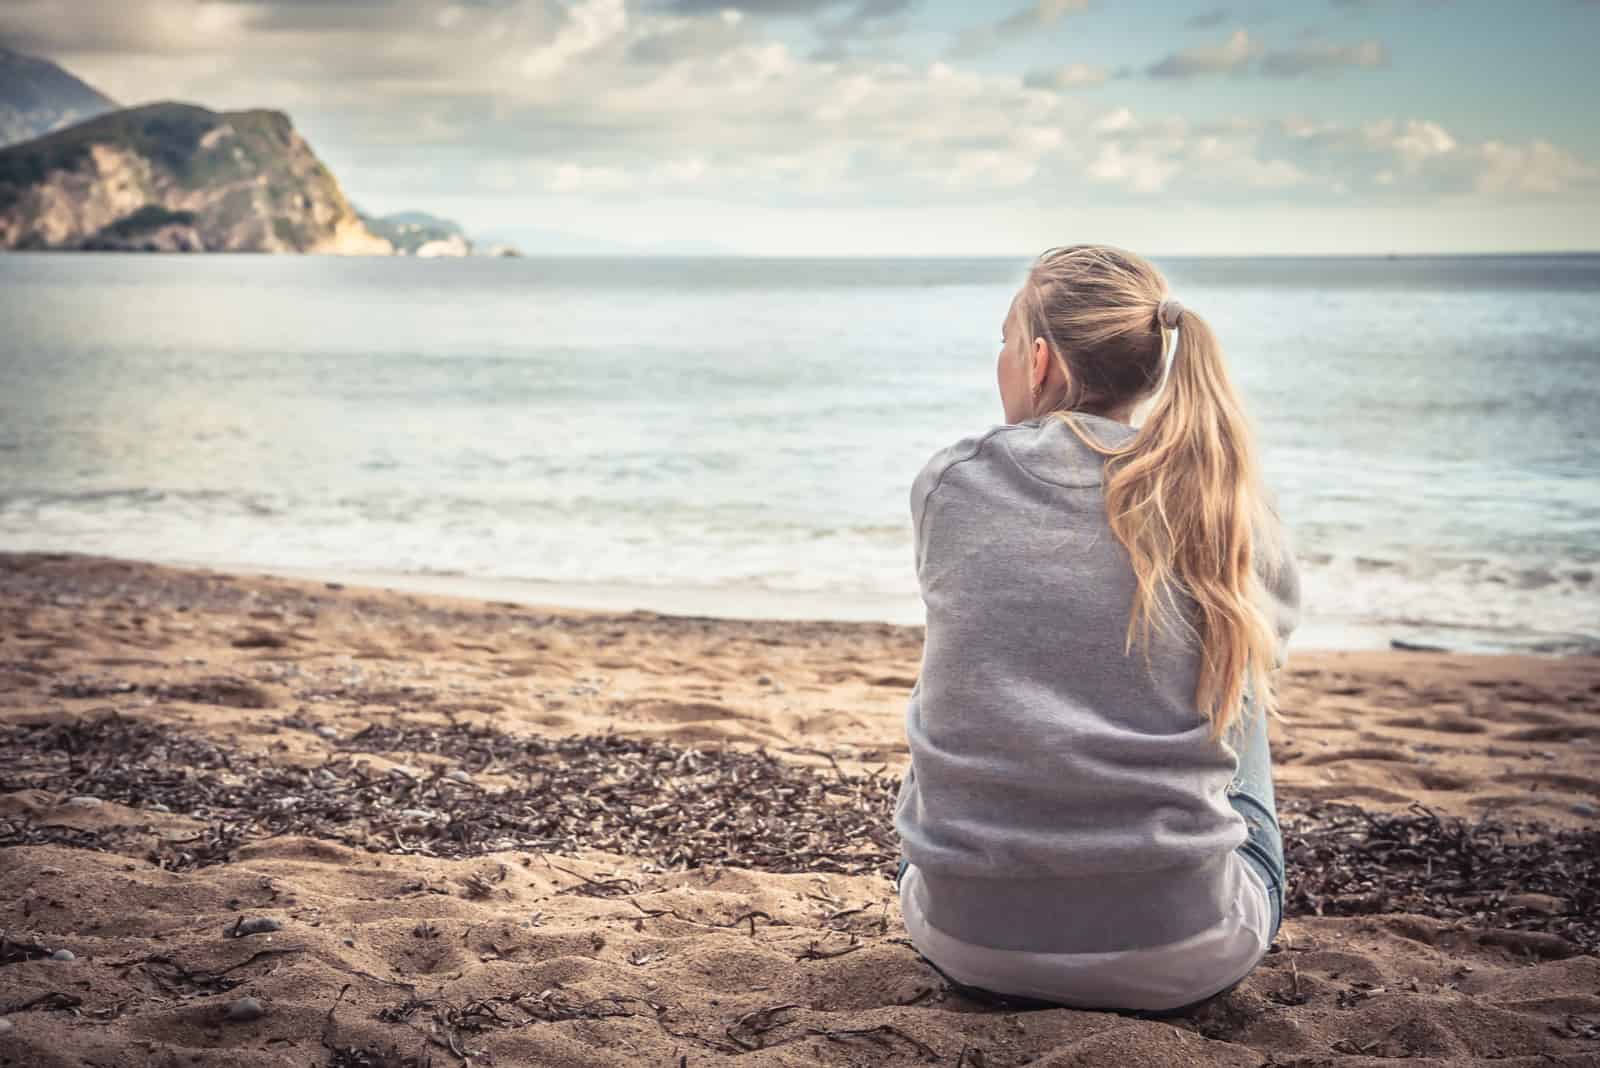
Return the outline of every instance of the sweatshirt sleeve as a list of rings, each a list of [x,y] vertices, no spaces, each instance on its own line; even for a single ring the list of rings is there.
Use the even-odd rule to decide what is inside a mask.
[[[916,573],[921,577],[928,541],[928,527],[926,521],[930,498],[937,489],[950,468],[977,455],[983,444],[996,431],[992,430],[985,434],[967,438],[934,453],[915,478],[911,486],[910,503],[913,525]]]

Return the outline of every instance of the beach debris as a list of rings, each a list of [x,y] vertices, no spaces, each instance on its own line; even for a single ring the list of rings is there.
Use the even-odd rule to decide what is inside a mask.
[[[249,709],[264,709],[272,707],[274,702],[270,694],[257,685],[242,679],[227,677],[213,677],[191,682],[161,686],[155,694],[163,700]]]
[[[231,641],[233,647],[243,649],[264,648],[275,649],[285,647],[288,643],[288,639],[276,632],[260,627],[249,627],[239,636]]]
[[[502,863],[494,874],[488,874],[480,871],[472,873],[463,880],[465,895],[468,899],[480,900],[490,898],[498,884],[504,883],[510,870]]]
[[[777,1019],[778,1014],[802,1008],[798,1003],[787,1003],[746,1013],[725,1028],[725,1035],[743,1050],[752,1051],[763,1048],[765,1044],[765,1033],[791,1021]]]
[[[71,950],[63,948],[52,952],[49,959],[60,962],[71,962],[76,960],[76,956]]]
[[[266,933],[281,931],[284,925],[279,920],[269,917],[255,917],[245,918],[241,917],[228,931],[229,938],[237,938]]]
[[[48,959],[53,951],[48,947],[33,941],[17,941],[6,937],[5,931],[0,931],[0,966],[8,965],[26,961]]]
[[[229,1004],[225,1012],[225,1018],[231,1022],[250,1022],[261,1018],[266,1015],[266,1010],[262,1002],[253,996],[244,996]]]
[[[883,769],[860,773],[833,759],[821,768],[766,751],[686,746],[610,733],[559,738],[512,734],[463,722],[418,722],[399,716],[340,739],[329,759],[313,768],[276,763],[267,755],[225,750],[203,737],[149,722],[102,715],[45,723],[0,723],[0,792],[37,789],[69,797],[91,788],[109,803],[204,814],[205,825],[190,837],[169,840],[132,827],[86,829],[42,824],[25,814],[0,817],[0,847],[48,844],[142,856],[164,870],[179,872],[226,862],[249,841],[277,835],[303,835],[366,850],[466,860],[506,851],[571,856],[588,849],[628,855],[662,872],[725,867],[798,874],[893,874],[901,846],[891,818],[900,783]],[[1486,930],[1539,932],[1583,952],[1600,952],[1600,827],[1451,820],[1420,806],[1396,813],[1287,799],[1279,811],[1292,878],[1286,911],[1291,915],[1362,915],[1405,911]],[[468,775],[492,767],[509,787],[463,790],[443,776],[391,773],[372,766],[363,756],[445,759]],[[645,888],[632,878],[553,865],[570,883],[557,893],[626,899]],[[1559,913],[1509,903],[1525,894],[1544,894],[1567,903]],[[843,931],[857,915],[846,902],[819,900]],[[1551,958],[1558,943],[1542,941],[1519,950]],[[414,892],[451,893],[453,889],[417,883]],[[467,896],[485,892],[468,880]],[[641,910],[645,919],[671,910]]]

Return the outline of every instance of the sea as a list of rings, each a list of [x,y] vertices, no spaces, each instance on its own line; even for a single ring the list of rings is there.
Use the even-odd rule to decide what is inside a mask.
[[[1003,421],[994,375],[1002,316],[1027,267],[1026,259],[372,259],[15,254],[0,256],[0,549],[93,553],[540,603],[706,615],[921,621],[908,519],[910,481],[936,449]],[[1467,651],[1600,653],[1600,255],[1542,257],[1157,259],[1177,297],[1213,323],[1256,425],[1265,471],[1296,541],[1304,585],[1303,647],[1378,648],[1399,642]]]

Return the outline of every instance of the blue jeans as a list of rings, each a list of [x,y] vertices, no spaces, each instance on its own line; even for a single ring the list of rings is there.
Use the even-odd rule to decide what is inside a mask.
[[[1239,755],[1238,772],[1225,791],[1229,803],[1245,820],[1248,839],[1237,848],[1243,859],[1257,872],[1268,890],[1272,921],[1270,941],[1281,927],[1285,890],[1285,865],[1280,827],[1277,818],[1266,718],[1247,696],[1243,719],[1229,733],[1228,739]],[[1002,994],[960,983],[943,972],[933,961],[925,959],[956,991],[974,1001],[1004,1009],[1047,1009],[1064,1007],[1057,1003],[1023,996]],[[1170,1010],[1128,1010],[1128,1014],[1149,1019],[1185,1014],[1212,998]],[[895,878],[896,890],[909,863],[902,857]],[[1212,997],[1227,993],[1232,986]]]

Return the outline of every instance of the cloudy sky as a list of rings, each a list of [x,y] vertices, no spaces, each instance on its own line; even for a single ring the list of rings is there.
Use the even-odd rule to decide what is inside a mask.
[[[1070,240],[1114,241],[1155,255],[1600,249],[1600,77],[1591,52],[1600,30],[1598,0],[1244,0],[1234,3],[1116,0],[0,0],[0,45],[52,58],[125,104],[177,98],[221,109],[267,106],[286,110],[363,209],[385,212],[416,208],[458,218],[477,236],[505,235],[537,248],[673,247],[778,254],[1024,254]]]

